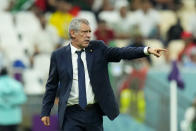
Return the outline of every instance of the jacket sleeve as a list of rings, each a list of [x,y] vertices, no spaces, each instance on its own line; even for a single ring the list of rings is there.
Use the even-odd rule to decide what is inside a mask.
[[[130,60],[143,57],[147,56],[146,54],[145,56],[144,49],[146,47],[124,47],[120,48],[116,47],[108,47],[102,42],[101,41],[104,50],[104,54],[105,58],[108,62],[119,62],[121,59]]]
[[[56,96],[57,89],[58,87],[58,83],[59,81],[57,69],[56,60],[55,52],[53,52],[51,56],[50,64],[49,75],[46,85],[46,89],[43,99],[42,106],[41,117],[45,116],[49,116],[51,111],[52,106],[53,108],[55,98]]]

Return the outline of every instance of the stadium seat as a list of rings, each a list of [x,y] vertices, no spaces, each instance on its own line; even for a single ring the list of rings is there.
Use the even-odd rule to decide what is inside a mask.
[[[1,17],[0,24],[0,33],[3,34],[1,33],[6,33],[6,34],[13,31],[14,29],[13,17],[11,13],[7,12],[2,12],[4,11],[1,12],[0,10],[0,19]]]
[[[181,11],[182,12],[178,12],[178,15],[181,21],[182,26],[186,32],[187,31],[188,31],[189,24],[191,17],[195,15],[195,12]]]
[[[166,33],[171,26],[176,23],[177,19],[177,17],[175,13],[175,12],[167,10],[165,11],[159,11],[160,15],[160,29],[161,35],[164,39],[166,37]]]
[[[124,47],[129,45],[130,40],[126,39],[122,40],[123,39],[116,39],[112,42],[115,43],[116,48],[117,47]]]
[[[19,43],[18,39],[17,32],[16,32],[13,30],[9,32],[4,33],[6,32],[0,32],[1,43],[3,47],[4,46],[14,44],[18,44]]]
[[[4,34],[0,34],[1,38],[1,48],[4,50],[6,57],[7,55],[8,61],[13,61],[17,59],[20,59],[24,57],[24,51],[22,46],[21,46],[17,36],[16,32],[9,32],[9,33],[7,32],[6,34],[2,33]]]
[[[42,28],[41,27],[39,20],[36,17],[32,12],[27,12],[27,11],[25,12],[20,12],[16,13],[15,18],[16,16],[16,28],[17,32],[22,33],[24,35],[28,35],[30,36],[37,31],[38,31]]]
[[[23,74],[24,86],[24,90],[26,94],[31,95],[36,95],[43,94],[45,90],[44,85],[45,84],[44,81],[45,83],[44,78],[42,72],[38,71],[40,70],[30,69],[26,69]]]
[[[182,2],[183,6],[182,6],[181,10],[186,11],[192,12],[195,11],[195,0],[182,0]]]
[[[105,20],[107,23],[114,23],[118,18],[118,12],[116,11],[102,11],[101,13],[100,11],[99,17],[98,15],[99,19]]]
[[[175,60],[178,58],[178,55],[180,51],[184,48],[185,44],[183,40],[173,40],[169,43],[168,47],[169,55],[169,59],[170,61]]]
[[[0,7],[0,12],[5,10],[8,6],[9,4],[9,0],[0,0],[0,4],[1,2]]]
[[[41,73],[45,76],[49,75],[48,74],[50,62],[50,55],[48,54],[38,54],[40,55],[36,55],[34,58],[34,69],[38,71],[43,72]]]

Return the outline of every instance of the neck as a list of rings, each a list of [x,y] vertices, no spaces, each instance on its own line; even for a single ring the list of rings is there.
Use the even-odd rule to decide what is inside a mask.
[[[76,41],[72,40],[71,42],[72,46],[73,46],[78,49],[84,49],[82,47],[78,46]]]

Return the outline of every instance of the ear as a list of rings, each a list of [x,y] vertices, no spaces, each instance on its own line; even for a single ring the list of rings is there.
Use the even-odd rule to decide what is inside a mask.
[[[72,30],[70,32],[71,38],[75,38],[76,36],[76,31]]]

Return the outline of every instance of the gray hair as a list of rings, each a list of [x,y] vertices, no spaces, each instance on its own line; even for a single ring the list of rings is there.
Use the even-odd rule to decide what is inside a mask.
[[[80,28],[81,23],[88,25],[89,25],[89,23],[87,19],[83,18],[73,18],[71,22],[70,23],[68,31],[69,29],[69,36],[71,39],[71,33],[70,35],[71,30],[78,31]]]

